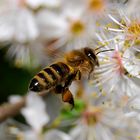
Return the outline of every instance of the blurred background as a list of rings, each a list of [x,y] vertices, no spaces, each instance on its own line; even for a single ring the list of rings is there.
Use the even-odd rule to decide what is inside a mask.
[[[50,0],[0,0],[0,88],[0,140],[15,140],[17,139],[28,140],[32,139],[37,140],[52,140],[56,139],[61,140],[140,140],[140,130],[139,126],[140,122],[140,85],[139,87],[140,79],[140,31],[139,0]],[[98,51],[112,50],[98,55],[100,66],[95,68],[89,80],[83,78],[80,82],[74,81],[70,88],[74,97],[75,105],[73,110],[69,104],[63,102],[61,95],[50,94],[39,96],[36,93],[29,91],[28,87],[33,76],[45,67],[59,60],[64,60],[64,55],[75,49],[80,50],[85,47],[89,47]]]
[[[1,105],[2,103],[7,101],[8,96],[13,94],[18,95],[25,95],[28,89],[29,82],[32,77],[34,73],[35,72],[32,72],[28,70],[23,68],[19,68],[15,67],[12,63],[5,59],[5,51],[6,51],[5,49],[1,49],[0,52],[0,63],[1,67],[0,72],[1,73],[0,76],[1,77],[0,90],[1,96],[0,101]],[[33,71],[35,71],[34,69]]]

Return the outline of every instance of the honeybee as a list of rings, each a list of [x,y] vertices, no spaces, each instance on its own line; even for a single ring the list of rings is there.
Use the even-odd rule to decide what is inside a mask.
[[[98,53],[95,52],[95,50],[87,47],[84,48],[75,50],[74,50],[66,54],[63,61],[58,62],[54,63],[40,71],[39,73],[34,76],[30,83],[29,88],[32,91],[36,92],[40,92],[44,91],[49,92],[50,90],[57,94],[62,94],[62,100],[65,102],[67,102],[72,105],[72,109],[74,106],[74,99],[72,94],[70,90],[69,91],[69,87],[74,80],[81,80],[82,77],[84,77],[84,75],[90,75],[90,73],[94,71],[95,66],[99,67],[99,62],[97,56]],[[99,51],[102,52],[104,51]]]

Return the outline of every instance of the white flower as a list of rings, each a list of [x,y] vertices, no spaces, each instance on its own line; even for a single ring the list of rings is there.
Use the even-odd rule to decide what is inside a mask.
[[[68,50],[84,47],[93,42],[92,38],[93,39],[95,35],[94,30],[95,32],[95,21],[93,17],[91,18],[86,12],[84,7],[77,4],[77,2],[70,4],[69,3],[62,8],[60,12],[44,11],[40,11],[37,16],[38,22],[38,23],[40,26],[41,31],[41,35],[44,39],[45,37],[48,39],[56,39],[55,46],[55,48],[57,48],[65,46]]]
[[[3,136],[0,132],[0,136],[3,138],[7,138],[7,134],[9,139],[10,138],[14,137],[18,139],[27,140],[32,140],[30,139],[37,140],[50,140],[54,139],[67,140],[72,140],[71,137],[62,131],[55,129],[50,128],[52,127],[47,127],[47,125],[50,120],[49,116],[46,111],[46,106],[41,97],[39,97],[36,93],[32,92],[29,92],[26,98],[26,105],[21,111],[22,114],[25,118],[27,122],[31,127],[22,124],[15,121],[5,121],[9,123],[4,123],[3,126],[0,126],[0,130],[3,130]],[[10,98],[10,102],[13,103],[20,101],[20,97],[18,96],[11,96]],[[46,125],[47,131],[44,132],[43,130],[43,126],[44,126]]]
[[[123,62],[126,58],[123,58],[121,48],[123,47],[115,41],[112,41],[107,43],[109,44],[102,48],[102,50],[110,49],[114,48],[114,51],[107,52],[101,53],[98,56],[100,65],[98,68],[97,67],[93,73],[93,78],[91,75],[91,81],[95,84],[97,84],[103,93],[114,98],[116,101],[120,101],[121,98],[125,96],[133,96],[137,94],[139,94],[140,89],[138,85],[136,85],[134,81],[131,78],[128,72],[125,70]]]
[[[41,135],[36,135],[38,134],[31,132],[33,131],[24,131],[23,133],[23,137],[20,138],[23,138],[25,140],[32,140],[30,139],[37,140],[41,140],[39,139],[44,140],[56,140],[54,139],[61,140],[72,140],[70,136],[67,134],[59,130],[53,129],[51,130],[50,130]]]
[[[43,126],[49,121],[49,117],[47,113],[46,114],[45,104],[41,98],[35,93],[30,92],[27,97],[26,103],[26,107],[21,110],[23,111],[21,111],[23,115],[26,119],[28,123],[32,126],[32,128],[38,132],[40,132]]]
[[[125,8],[127,14],[129,14],[136,13],[134,14],[138,13],[139,15],[139,11],[140,9],[138,7],[138,6],[140,3],[140,1],[138,0],[129,0],[131,1],[127,0],[126,0],[127,4],[126,10]]]
[[[8,41],[12,41],[21,42],[19,43],[27,42],[31,40],[35,40],[38,36],[38,31],[34,17],[34,16],[31,11],[29,11],[26,7],[22,6],[19,0],[5,0],[4,4],[0,5],[1,8],[0,13],[0,40],[1,42]]]
[[[124,111],[126,115],[127,116],[131,117],[129,116],[137,118],[138,121],[140,121],[140,95],[137,95],[129,99],[125,107],[124,106]]]
[[[55,130],[50,130],[49,132],[44,135],[44,140],[56,140],[54,139],[61,140],[72,140],[72,138],[68,135],[61,131],[54,129]]]
[[[44,6],[52,8],[50,7],[56,7],[60,6],[61,2],[61,0],[26,0],[26,3],[31,7],[34,9],[36,9],[40,7],[40,6]]]
[[[115,38],[120,39],[121,42],[124,42],[124,48],[126,49],[136,43],[139,42],[140,38],[139,35],[140,37],[140,22],[139,18],[140,18],[139,12],[136,12],[134,8],[133,10],[127,5],[125,5],[124,8],[120,8],[118,7],[116,11],[117,12],[113,12],[116,14],[108,14],[108,16],[113,22],[114,23],[110,22],[107,26],[106,29],[111,32],[114,37]],[[131,3],[136,3],[134,2],[133,2]]]
[[[22,136],[21,130],[22,131],[30,129],[28,128],[29,127],[21,123],[16,121],[13,119],[7,119],[7,120],[1,123],[0,128],[0,140],[5,140],[3,139],[8,140],[10,140],[14,138],[15,139],[20,139]]]
[[[55,139],[62,140],[72,140],[70,136],[67,134],[59,130],[54,129],[50,130],[49,130],[44,133],[39,134],[31,129],[27,126],[23,124],[16,121],[9,119],[11,120],[4,121],[6,122],[1,123],[0,128],[0,136],[1,136],[0,140],[5,140],[3,139],[8,140],[15,139],[28,140],[32,140],[30,139],[37,140],[51,140]]]
[[[36,67],[42,64],[42,62],[41,62],[44,58],[43,50],[42,50],[44,46],[42,44],[39,40],[39,32],[34,15],[33,15],[32,11],[31,11],[25,7],[25,5],[24,1],[18,0],[5,0],[0,6],[1,7],[0,12],[0,42],[3,43],[7,42],[11,45],[7,45],[8,57],[11,61],[13,59],[15,62],[16,66],[21,67],[21,66],[30,67]]]
[[[46,37],[48,39],[54,39],[58,38],[64,34],[66,29],[65,29],[67,24],[63,17],[57,13],[52,12],[47,10],[43,10],[38,13],[37,14],[37,20],[41,34],[41,36],[45,41]]]
[[[117,24],[118,24],[119,29],[108,28],[109,30],[117,32],[117,37],[121,39],[123,39],[122,40],[124,44],[123,46],[124,48],[123,59],[124,57],[123,63],[125,68],[131,75],[136,77],[139,78],[140,69],[139,65],[140,61],[139,58],[139,54],[140,50],[139,45],[140,37],[139,39],[140,33],[140,23],[139,16],[134,9],[132,10],[131,8],[131,10],[127,7],[128,8],[125,10],[130,10],[129,14],[127,14],[123,11],[119,11],[120,13],[120,20],[121,22],[111,15],[109,15],[110,18]],[[133,7],[132,5],[133,9],[135,4],[136,7],[136,1],[135,0]]]
[[[34,42],[22,43],[16,43],[16,42],[9,46],[6,47],[9,47],[7,51],[7,57],[9,60],[13,60],[15,64],[17,67],[34,68],[39,66],[43,64],[44,63],[44,60],[48,57],[45,57],[45,53],[43,51],[43,47],[44,47],[42,43],[38,41],[32,41]],[[48,62],[48,60],[45,61],[46,62]]]
[[[136,46],[133,46],[129,48],[125,51],[123,55],[124,59],[123,61],[125,69],[133,76],[139,78],[140,78],[140,46],[138,45],[134,45]]]
[[[76,126],[76,127],[71,130],[70,134],[74,140],[94,140],[92,139],[101,140],[108,140],[123,139],[127,140],[128,139],[132,139],[134,140],[138,131],[138,124],[135,123],[135,120],[133,120],[124,116],[124,114],[118,109],[112,109],[109,107],[103,107],[99,106],[95,107],[96,106],[91,106],[91,108],[87,109],[83,115],[83,116]]]
[[[20,132],[21,134],[20,138],[24,140],[28,140],[32,139],[36,140],[41,139],[41,136],[38,136],[40,135],[31,130],[27,130],[29,131],[22,131]]]

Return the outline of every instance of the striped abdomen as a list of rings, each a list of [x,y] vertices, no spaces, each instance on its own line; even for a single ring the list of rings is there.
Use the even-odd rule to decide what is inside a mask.
[[[59,62],[54,64],[53,64],[48,67],[47,67],[39,72],[38,74],[34,76],[34,77],[31,81],[29,88],[29,89],[33,91],[38,92],[45,90],[47,90],[57,85],[58,84],[60,84],[66,77],[70,72],[71,74],[71,70],[70,66],[69,66],[63,62]]]

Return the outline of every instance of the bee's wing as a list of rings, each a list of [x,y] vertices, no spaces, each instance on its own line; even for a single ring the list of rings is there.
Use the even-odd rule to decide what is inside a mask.
[[[50,45],[52,44],[48,45],[45,49],[45,53],[47,57],[48,59],[49,57],[50,63],[52,63],[56,61],[62,61],[63,60],[66,53],[65,47],[63,47],[57,48],[52,45],[54,44]]]

